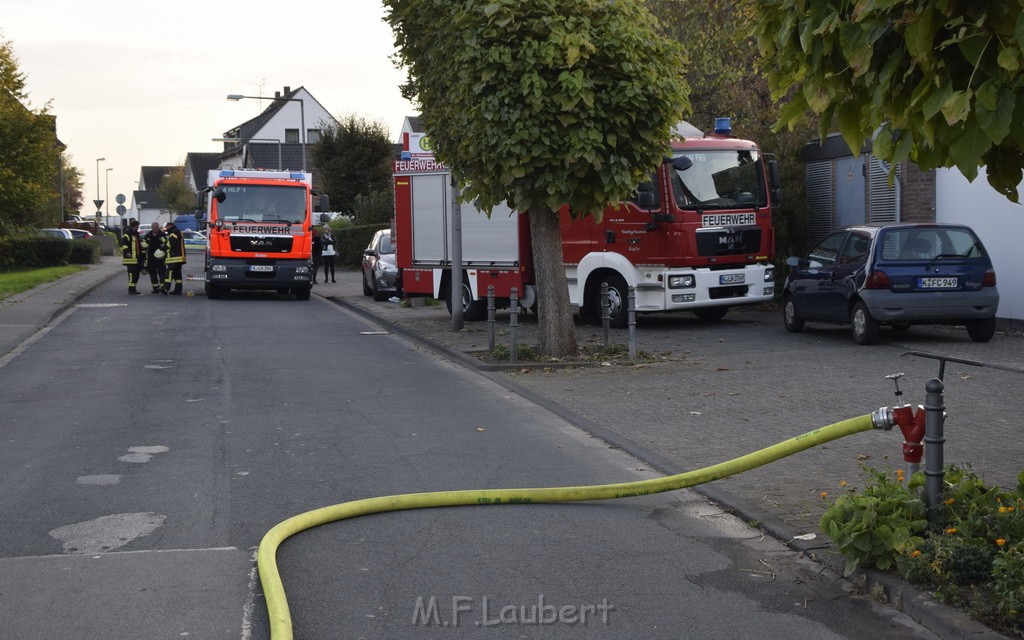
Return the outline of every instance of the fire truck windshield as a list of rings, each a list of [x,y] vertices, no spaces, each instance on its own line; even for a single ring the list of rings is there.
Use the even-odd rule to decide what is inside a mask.
[[[220,202],[214,199],[217,218],[227,221],[238,221],[303,223],[306,219],[306,189],[300,186],[240,185],[226,185],[222,187],[225,198]]]
[[[762,165],[757,150],[721,150],[695,149],[682,152],[675,152],[674,157],[684,156],[692,162],[692,166],[684,170],[671,169],[673,194],[678,206],[684,209],[726,209],[762,207],[767,205],[766,189],[764,183]]]

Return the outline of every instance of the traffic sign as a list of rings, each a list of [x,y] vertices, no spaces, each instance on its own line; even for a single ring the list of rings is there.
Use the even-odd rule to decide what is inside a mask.
[[[117,194],[115,198],[115,199],[118,204],[124,204],[126,200],[126,199],[125,195],[121,194]]]
[[[116,208],[116,213],[121,216],[125,215],[126,211],[126,208],[123,204],[119,204]]]
[[[96,208],[98,212],[101,208],[104,202],[104,200],[100,199],[96,199],[92,201],[96,207]]]

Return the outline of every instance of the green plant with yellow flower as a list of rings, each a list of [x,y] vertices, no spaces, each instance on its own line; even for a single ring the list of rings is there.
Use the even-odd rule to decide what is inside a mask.
[[[871,566],[883,570],[895,570],[911,582],[931,589],[939,600],[968,610],[974,617],[996,628],[1024,636],[1024,470],[1018,476],[1018,485],[1013,491],[988,486],[969,467],[949,466],[946,470],[940,515],[930,527],[921,494],[925,482],[923,473],[916,473],[906,482],[902,471],[887,473],[867,468],[868,483],[862,491],[847,490],[824,513],[820,525],[836,544],[846,560],[846,575],[861,567]]]

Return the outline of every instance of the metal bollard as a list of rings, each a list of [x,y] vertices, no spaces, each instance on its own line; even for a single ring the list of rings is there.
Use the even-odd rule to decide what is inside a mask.
[[[631,286],[628,289],[628,326],[629,330],[628,347],[629,358],[631,361],[636,359],[637,352],[636,335],[636,314],[635,307],[636,303],[635,296],[635,288]]]
[[[603,329],[604,343],[606,347],[610,345],[610,337],[609,333],[610,327],[610,301],[608,291],[608,286],[607,282],[602,282],[600,291],[601,317]]]
[[[518,346],[518,337],[517,333],[518,325],[518,295],[517,288],[513,287],[510,291],[510,360],[511,364],[517,364]]]
[[[488,284],[487,291],[487,313],[488,335],[488,354],[493,353],[495,346],[495,315],[494,286]]]
[[[945,409],[943,392],[944,386],[941,380],[933,378],[926,383],[926,398],[924,407],[926,411],[924,444],[925,448],[925,473],[926,505],[928,509],[928,519],[931,524],[938,524],[942,519],[944,467],[943,445],[945,441],[943,430]]]

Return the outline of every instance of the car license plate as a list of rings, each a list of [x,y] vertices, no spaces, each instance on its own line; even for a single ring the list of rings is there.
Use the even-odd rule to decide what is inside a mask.
[[[923,289],[944,289],[957,288],[959,284],[957,277],[924,277],[922,278],[918,278],[917,283],[918,288]]]
[[[728,274],[720,275],[720,285],[737,284],[741,284],[745,282],[745,274],[739,273],[741,274]]]
[[[249,265],[249,271],[254,272],[271,272],[275,269],[273,265]]]

